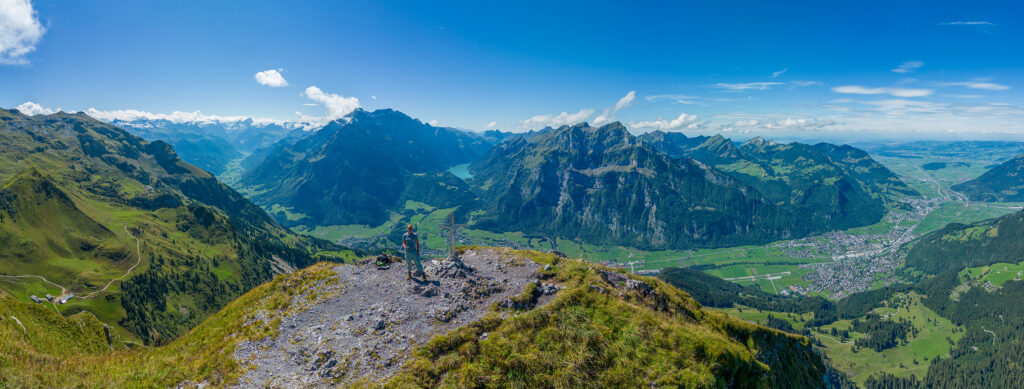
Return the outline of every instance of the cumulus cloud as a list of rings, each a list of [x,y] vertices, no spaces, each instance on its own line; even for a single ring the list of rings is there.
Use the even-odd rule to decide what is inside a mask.
[[[267,118],[254,118],[246,116],[224,116],[203,114],[198,110],[191,112],[175,111],[169,114],[155,113],[133,109],[101,110],[94,108],[88,108],[84,112],[95,119],[107,122],[121,121],[126,122],[134,122],[164,120],[178,124],[185,123],[202,125],[219,123],[228,124],[251,120],[253,125],[262,125],[273,124],[300,127],[306,124],[302,122],[291,122]],[[28,101],[16,107],[21,113],[32,116],[40,114],[52,114],[63,110],[61,108],[53,109],[42,106],[34,102]]]
[[[772,73],[772,77],[773,79],[787,72],[788,70],[788,68],[784,68],[784,69]]]
[[[203,114],[198,110],[191,112],[175,111],[169,114],[163,114],[131,109],[107,110],[99,110],[95,108],[89,108],[84,112],[94,118],[103,121],[111,122],[116,120],[129,122],[145,120],[165,120],[175,123],[195,123],[199,124],[224,123],[236,122],[248,119],[250,118],[246,116],[227,116],[209,115]]]
[[[1005,85],[986,82],[967,81],[965,82],[950,82],[940,83],[940,85],[945,86],[959,86],[974,89],[996,91],[1008,90],[1010,87]]]
[[[45,29],[39,21],[37,13],[29,0],[1,0],[0,5],[0,64],[10,64],[21,65],[29,63],[25,57],[28,53],[32,52],[45,33]]]
[[[281,87],[289,85],[280,72],[284,70],[280,68],[278,69],[271,69],[259,72],[258,72],[253,76],[259,84],[271,87]]]
[[[897,68],[891,69],[892,72],[904,74],[913,72],[924,65],[924,62],[920,61],[907,61],[898,66]]]
[[[343,117],[361,107],[358,98],[354,97],[345,97],[337,94],[324,92],[316,86],[310,86],[304,91],[304,96],[312,100],[325,106],[327,110],[326,120],[332,120]]]
[[[778,131],[812,131],[819,130],[839,124],[833,120],[815,118],[793,117],[779,117],[776,115],[764,115],[761,119],[751,118],[736,120],[730,123],[719,126],[718,130],[724,132],[730,132],[734,131],[742,133],[748,133],[767,130]]]
[[[934,91],[930,89],[885,88],[875,88],[853,85],[849,85],[847,86],[840,86],[831,89],[836,93],[851,94],[870,95],[887,94],[898,97],[922,97],[931,95]]]
[[[695,115],[681,113],[677,118],[670,120],[663,119],[659,117],[658,120],[630,122],[630,127],[639,129],[674,130],[678,130],[684,128],[695,128],[699,127],[698,117]]]
[[[596,112],[592,109],[582,109],[575,113],[563,112],[557,115],[537,115],[521,121],[521,125],[525,128],[543,127],[545,126],[558,127],[564,125],[569,125],[585,121]]]
[[[47,115],[52,114],[60,110],[59,108],[55,110],[43,107],[35,102],[28,101],[18,106],[17,105],[16,109],[23,114],[31,116],[42,114]]]
[[[778,82],[752,82],[748,83],[718,83],[711,85],[714,87],[728,90],[729,91],[765,90],[769,90],[772,86],[782,85],[784,83]]]

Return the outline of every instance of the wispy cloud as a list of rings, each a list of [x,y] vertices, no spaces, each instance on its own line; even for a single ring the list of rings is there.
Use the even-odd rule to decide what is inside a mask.
[[[812,86],[822,86],[825,84],[824,83],[820,81],[808,80],[797,80],[789,82],[794,85],[803,87]]]
[[[772,73],[772,78],[774,79],[787,72],[788,70],[788,68],[784,68],[784,69]]]
[[[676,103],[685,104],[694,104],[699,97],[679,94],[661,94],[657,95],[652,95],[644,97],[645,100],[654,102],[655,101],[660,101],[665,100],[672,101]]]
[[[602,125],[611,122],[615,120],[614,114],[618,111],[632,104],[635,99],[636,91],[629,91],[626,95],[619,99],[613,107],[603,109],[601,114],[596,117],[593,121],[593,125]]]
[[[748,83],[718,83],[711,85],[714,87],[724,89],[731,91],[763,90],[767,90],[774,86],[781,85],[784,83],[778,82],[752,82]]]
[[[490,129],[495,127],[497,125],[496,121],[493,121],[488,124],[487,124],[486,128]]]
[[[0,2],[0,64],[17,65],[24,65],[30,63],[25,56],[34,50],[44,34],[46,30],[39,21],[37,13],[29,0],[5,0]]]
[[[633,128],[640,129],[674,130],[678,130],[684,128],[695,128],[699,127],[698,117],[696,115],[681,113],[677,118],[670,120],[663,119],[659,117],[657,120],[632,122],[628,125]]]
[[[906,61],[894,69],[891,69],[892,72],[904,74],[913,72],[925,65],[923,61]]]
[[[994,91],[1001,91],[1010,89],[1010,87],[1006,85],[999,84],[987,82],[969,81],[963,82],[949,82],[939,83],[939,85],[944,86],[959,86],[974,89]]]
[[[253,76],[257,82],[262,85],[272,87],[283,87],[289,85],[280,72],[284,70],[280,68],[277,69],[272,69],[258,72]]]
[[[889,87],[874,88],[854,85],[849,85],[847,86],[840,86],[832,88],[832,91],[838,93],[849,94],[870,95],[887,94],[898,97],[922,97],[931,95],[934,91],[930,89],[887,88]]]
[[[949,22],[938,23],[938,25],[943,26],[998,26],[998,24],[986,21],[955,21]]]
[[[938,23],[939,26],[957,26],[974,30],[989,36],[994,36],[1002,26],[998,24],[986,21],[955,21],[951,22]]]

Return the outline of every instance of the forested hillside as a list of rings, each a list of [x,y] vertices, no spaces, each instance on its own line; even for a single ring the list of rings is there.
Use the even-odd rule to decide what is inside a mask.
[[[1024,153],[1008,161],[993,167],[978,178],[953,186],[952,189],[963,193],[975,201],[996,201],[1011,202],[1024,201]]]

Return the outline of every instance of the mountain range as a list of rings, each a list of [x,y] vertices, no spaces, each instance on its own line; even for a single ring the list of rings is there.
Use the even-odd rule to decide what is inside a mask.
[[[0,272],[20,297],[74,294],[69,303],[58,306],[64,315],[89,310],[127,336],[156,344],[175,338],[241,294],[281,272],[313,263],[315,252],[339,249],[331,243],[294,235],[250,201],[208,173],[179,159],[170,145],[162,141],[149,142],[81,113],[26,116],[14,110],[0,110],[0,229]],[[29,275],[15,280],[11,276]]]
[[[434,127],[394,110],[380,110],[372,112],[358,110],[347,117],[334,121],[297,142],[280,142],[277,148],[266,153],[258,161],[245,163],[252,165],[242,176],[239,183],[256,203],[273,211],[280,208],[277,219],[288,225],[334,225],[357,224],[378,225],[388,220],[391,211],[404,209],[407,199],[442,207],[473,203],[474,197],[466,184],[446,171],[450,166],[470,162],[489,148],[490,143],[475,135],[450,128]]]
[[[150,141],[160,140],[169,143],[184,160],[218,176],[225,171],[232,160],[272,145],[284,138],[304,136],[306,124],[295,122],[278,122],[248,118],[237,120],[195,120],[191,121],[144,118],[137,118],[129,120],[114,119],[108,122],[112,125],[123,128],[134,134]]]
[[[516,231],[551,237],[557,236],[598,244],[616,244],[654,248],[708,247],[769,241],[876,223],[897,197],[917,195],[891,172],[857,149],[847,146],[782,144],[756,139],[739,146],[721,136],[688,138],[681,134],[656,132],[634,137],[620,124],[598,128],[582,125],[548,128],[519,135],[495,131],[479,134],[428,125],[394,110],[357,111],[299,139],[289,138],[249,155],[241,164],[246,168],[236,186],[287,226],[381,225],[404,211],[409,200],[439,208],[455,208],[476,228],[497,232]],[[459,179],[447,171],[451,166],[468,163],[472,178]]]

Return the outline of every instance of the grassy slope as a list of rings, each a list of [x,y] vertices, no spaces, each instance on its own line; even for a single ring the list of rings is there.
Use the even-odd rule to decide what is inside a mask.
[[[243,292],[272,277],[272,255],[299,267],[311,262],[310,256],[320,247],[281,228],[255,206],[205,172],[179,160],[173,151],[82,115],[55,114],[30,117],[0,109],[0,248],[0,276],[40,275],[80,297],[98,291],[114,279],[109,288],[88,299],[77,298],[58,308],[65,316],[88,310],[125,338],[165,341],[187,330]],[[31,295],[60,294],[60,288],[36,278],[0,277],[0,289],[25,302]],[[139,243],[142,258],[136,252],[136,238]],[[127,273],[136,262],[138,267]]]
[[[409,384],[452,387],[470,385],[535,387],[540,386],[647,386],[653,383],[691,387],[795,387],[821,385],[824,367],[808,347],[806,339],[740,321],[721,314],[706,312],[684,293],[652,278],[638,278],[652,287],[648,293],[607,283],[590,264],[533,252],[509,252],[555,266],[543,276],[566,287],[548,305],[528,311],[498,311],[471,325],[435,338],[419,349],[388,386],[403,387]],[[334,282],[332,264],[319,264],[293,274],[281,276],[243,295],[184,336],[163,347],[107,351],[94,329],[79,337],[72,322],[40,307],[1,296],[0,316],[22,315],[30,324],[27,336],[9,319],[0,322],[0,386],[83,386],[87,387],[172,386],[184,381],[208,382],[217,386],[233,382],[244,367],[232,360],[234,346],[241,340],[272,336],[278,319],[303,309],[318,298],[328,296]]]

